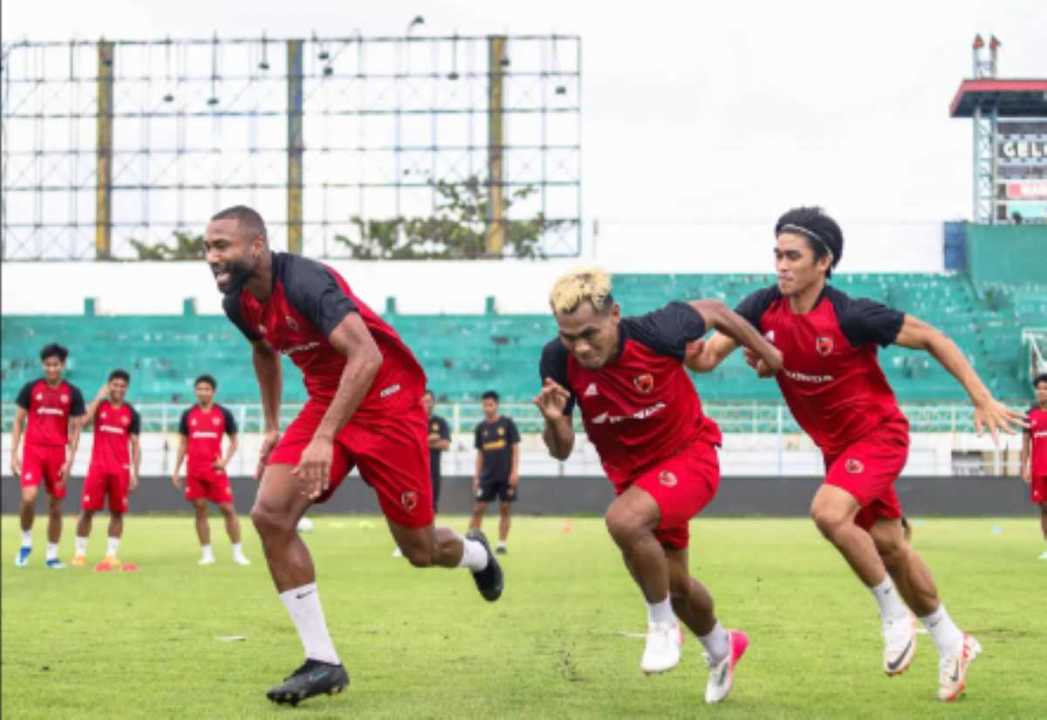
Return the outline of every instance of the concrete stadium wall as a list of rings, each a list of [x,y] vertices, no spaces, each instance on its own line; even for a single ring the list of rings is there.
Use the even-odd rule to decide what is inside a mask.
[[[1027,489],[1019,478],[973,477],[905,477],[898,480],[896,488],[907,513],[912,516],[1033,516],[1035,509],[1028,500]],[[731,477],[723,479],[717,496],[704,514],[711,516],[761,515],[775,517],[801,517],[807,515],[810,501],[821,482],[821,477]],[[534,476],[521,479],[520,497],[514,509],[521,514],[562,516],[581,514],[602,514],[613,497],[612,487],[603,476]],[[189,513],[189,506],[165,477],[145,477],[131,502],[132,513]],[[374,492],[356,477],[350,477],[329,502],[315,508],[316,513],[379,513]],[[471,506],[470,477],[457,476],[444,478],[440,513],[461,514],[468,512]],[[238,477],[232,479],[238,512],[248,513],[255,495],[257,485],[252,478]],[[17,513],[19,504],[19,485],[12,477],[3,477],[0,495],[3,513]],[[76,477],[71,481],[65,507],[68,514],[78,510],[83,478]],[[38,512],[46,506],[38,499]]]

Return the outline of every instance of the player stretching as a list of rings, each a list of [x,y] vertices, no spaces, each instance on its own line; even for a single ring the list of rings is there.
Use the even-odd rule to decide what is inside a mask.
[[[58,569],[65,567],[58,557],[58,547],[62,530],[61,508],[79,441],[82,417],[85,410],[83,397],[79,389],[63,379],[68,350],[59,344],[48,344],[40,353],[44,377],[24,385],[16,399],[16,412],[12,428],[11,467],[13,475],[20,476],[21,486],[20,522],[22,533],[21,545],[15,560],[16,567],[26,567],[32,548],[32,528],[39,485],[42,479],[49,497],[48,543],[45,561],[47,568]],[[24,454],[20,461],[18,453],[23,424],[26,424]]]
[[[774,375],[796,420],[822,451],[827,477],[812,501],[811,514],[819,530],[838,549],[879,604],[885,641],[884,668],[887,675],[898,675],[911,666],[917,640],[906,603],[926,626],[940,653],[938,698],[953,701],[964,691],[969,666],[981,649],[977,640],[959,630],[942,605],[928,566],[904,538],[900,519],[903,513],[893,485],[907,461],[910,428],[877,361],[876,346],[892,344],[927,351],[961,383],[974,402],[976,429],[989,428],[996,439],[998,431],[1020,427],[1021,417],[993,398],[955,343],[939,331],[914,317],[866,299],[853,299],[826,284],[834,267],[839,263],[843,248],[842,232],[836,222],[819,208],[796,208],[784,214],[775,225],[777,284],[746,297],[736,310],[771,340],[784,356],[784,367],[776,374],[750,355],[749,360],[762,376]],[[698,371],[710,371],[738,346],[731,338],[718,334],[689,354],[688,365]]]
[[[1042,532],[1047,542],[1047,374],[1040,374],[1034,381],[1034,386],[1036,403],[1029,411],[1027,417],[1028,426],[1023,441],[1021,456],[1022,479],[1030,486],[1031,501],[1039,506]],[[1038,558],[1047,561],[1047,549]]]
[[[205,374],[198,377],[193,384],[198,403],[183,412],[179,425],[180,443],[171,480],[176,489],[181,489],[180,467],[188,454],[185,497],[195,508],[195,525],[202,552],[198,565],[211,565],[216,563],[210,539],[207,501],[216,504],[224,518],[226,530],[231,543],[234,563],[243,566],[251,565],[242,550],[240,524],[235,510],[231,485],[225,468],[235,454],[238,446],[238,429],[235,419],[228,409],[214,402],[217,383],[213,377]],[[230,440],[226,453],[222,455],[222,440],[226,434]]]
[[[773,366],[780,364],[780,354],[747,323],[718,301],[675,302],[644,316],[622,318],[607,274],[596,269],[576,271],[559,279],[551,291],[551,303],[560,334],[543,349],[540,368],[543,387],[535,401],[546,421],[543,437],[552,457],[565,461],[574,447],[571,411],[578,403],[587,435],[594,444],[617,496],[606,512],[606,528],[621,550],[626,566],[647,600],[649,624],[641,667],[646,674],[667,671],[679,663],[681,635],[676,618],[680,618],[698,637],[706,650],[710,672],[704,699],[711,704],[723,700],[732,688],[734,668],[749,643],[745,632],[724,629],[715,617],[712,596],[688,571],[689,522],[714,498],[719,482],[717,448],[722,440],[719,427],[702,413],[700,398],[683,366],[686,344],[701,337],[712,326],[753,348]]]
[[[341,692],[350,681],[330,638],[319,599],[312,558],[296,530],[297,521],[313,503],[327,500],[355,464],[366,482],[374,488],[394,539],[413,566],[468,567],[483,598],[493,602],[502,594],[502,572],[481,533],[464,538],[446,528],[434,529],[429,467],[427,415],[421,401],[426,382],[423,371],[395,331],[352,294],[344,279],[329,267],[296,255],[270,251],[264,222],[256,211],[239,205],[217,213],[208,225],[204,242],[207,260],[224,298],[224,311],[252,343],[253,361],[262,396],[266,426],[259,466],[261,482],[251,517],[262,541],[271,575],[304,646],[306,660],[286,681],[267,692],[273,702],[294,704],[316,694]],[[287,353],[302,372],[309,399],[283,436],[278,435],[282,379],[279,352]]]
[[[89,468],[82,491],[82,510],[78,521],[74,555],[70,563],[75,566],[84,566],[86,559],[86,552],[94,514],[103,508],[107,495],[110,514],[106,555],[99,569],[115,568],[119,565],[118,552],[123,530],[123,516],[128,510],[128,495],[137,488],[140,463],[140,418],[137,412],[125,399],[130,379],[129,373],[121,369],[111,371],[107,382],[87,407],[83,427],[94,421],[94,437]]]

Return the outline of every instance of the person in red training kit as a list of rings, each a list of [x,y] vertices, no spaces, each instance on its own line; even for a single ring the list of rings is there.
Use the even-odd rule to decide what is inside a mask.
[[[231,543],[233,560],[237,565],[246,566],[251,564],[242,549],[240,524],[234,506],[234,498],[226,468],[238,449],[238,428],[234,417],[228,409],[214,401],[217,383],[213,376],[204,374],[193,381],[197,403],[183,413],[179,425],[180,443],[171,482],[177,490],[181,488],[180,470],[183,460],[188,456],[185,499],[194,505],[196,530],[201,549],[201,558],[197,564],[204,566],[215,564],[215,558],[211,544],[208,511],[208,501],[217,506],[224,519],[227,534]],[[230,437],[226,453],[221,452],[224,436]]]
[[[959,630],[941,602],[929,568],[904,537],[901,506],[894,485],[905,464],[909,447],[909,425],[877,360],[877,347],[892,344],[927,351],[963,385],[973,401],[977,430],[1012,431],[1021,427],[1022,417],[994,399],[955,343],[925,322],[871,300],[851,298],[827,283],[843,252],[843,236],[838,224],[818,207],[800,207],[781,215],[774,229],[777,284],[746,297],[736,310],[783,352],[785,366],[774,370],[749,353],[748,360],[762,377],[775,376],[793,416],[822,452],[827,475],[810,508],[817,528],[834,545],[879,604],[884,640],[883,670],[889,676],[901,674],[912,664],[916,646],[916,631],[908,609],[921,619],[939,650],[939,700],[952,702],[964,692],[968,668],[981,649],[977,639]],[[720,333],[689,349],[688,366],[699,372],[711,371],[737,347],[735,340]]]
[[[1041,527],[1045,541],[1047,541],[1047,373],[1036,376],[1034,381],[1035,403],[1027,414],[1027,426],[1021,453],[1022,478],[1026,484],[1030,486],[1030,498],[1033,503],[1039,506]],[[1047,561],[1047,549],[1038,558]]]
[[[677,617],[698,637],[706,651],[710,671],[704,696],[707,703],[724,701],[732,687],[735,667],[749,643],[745,632],[724,629],[716,617],[710,592],[689,573],[689,522],[715,497],[720,477],[717,449],[722,440],[718,425],[703,414],[700,399],[683,365],[686,346],[714,327],[752,348],[773,367],[781,363],[780,354],[741,318],[717,301],[674,302],[643,316],[623,317],[612,296],[611,277],[596,268],[576,271],[559,279],[552,289],[550,301],[560,334],[543,348],[539,370],[543,386],[535,401],[545,420],[543,438],[552,456],[565,461],[573,450],[575,435],[571,420],[572,407],[579,405],[587,437],[594,445],[617,496],[606,512],[606,524],[648,606],[648,631],[640,669],[649,674],[667,671],[679,664],[682,637]]]
[[[118,553],[123,531],[123,519],[128,510],[128,495],[137,488],[141,456],[139,438],[141,424],[139,414],[125,399],[131,377],[125,370],[117,369],[112,371],[96,397],[87,407],[83,427],[94,421],[94,437],[89,468],[82,492],[82,509],[78,521],[74,555],[71,561],[72,566],[83,566],[86,561],[86,554],[94,514],[101,510],[108,498],[110,517],[106,554],[101,567],[115,567],[119,566]]]
[[[16,567],[25,567],[32,550],[32,529],[39,486],[43,481],[49,498],[48,544],[45,563],[48,568],[61,569],[65,567],[57,555],[62,531],[62,505],[78,445],[85,405],[80,389],[63,379],[68,352],[61,344],[53,343],[44,347],[40,354],[44,377],[25,384],[16,397],[16,412],[12,428],[12,446],[11,465],[12,473],[20,478],[22,491],[20,508],[21,542],[15,561]],[[19,447],[25,425],[25,446],[23,456],[19,458]]]
[[[261,483],[251,515],[262,542],[274,584],[296,627],[305,651],[305,662],[283,682],[266,693],[271,702],[295,704],[314,695],[342,692],[350,680],[333,645],[320,603],[312,559],[295,527],[310,505],[328,500],[355,464],[365,482],[374,489],[395,542],[414,567],[468,567],[483,598],[497,601],[503,590],[503,574],[482,533],[473,532],[464,538],[448,528],[435,528],[430,477],[427,416],[421,400],[427,382],[421,367],[395,331],[354,295],[346,281],[331,268],[299,255],[270,251],[265,223],[255,210],[240,205],[216,213],[207,227],[204,242],[206,259],[224,299],[224,312],[249,340],[266,420],[258,472]],[[309,400],[281,437],[279,427],[282,376],[279,353],[285,353],[301,371]]]

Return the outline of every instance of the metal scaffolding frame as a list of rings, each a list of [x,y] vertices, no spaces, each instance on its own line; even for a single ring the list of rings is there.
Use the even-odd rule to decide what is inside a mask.
[[[130,239],[151,243],[169,241],[174,231],[199,234],[213,211],[238,202],[258,207],[272,228],[273,246],[320,257],[339,257],[348,253],[334,236],[359,234],[359,220],[432,216],[438,205],[437,181],[459,186],[478,180],[490,199],[485,230],[487,255],[509,252],[503,241],[505,221],[546,218],[539,251],[546,256],[579,255],[581,240],[581,38],[561,35],[363,37],[358,31],[351,36],[296,38],[217,38],[5,43],[2,62],[2,256],[4,260],[135,258]]]

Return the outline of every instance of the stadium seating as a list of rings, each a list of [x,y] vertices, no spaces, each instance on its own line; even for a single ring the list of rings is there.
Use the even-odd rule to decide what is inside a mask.
[[[10,401],[24,382],[39,375],[38,347],[57,339],[70,347],[69,379],[92,394],[112,367],[125,366],[133,375],[132,395],[140,402],[184,402],[192,398],[192,378],[205,371],[218,376],[223,401],[256,401],[257,392],[245,341],[223,316],[6,316],[2,317],[2,384],[4,400]],[[833,285],[850,294],[878,299],[933,322],[956,339],[997,396],[1019,401],[1027,396],[1020,341],[1021,327],[1047,325],[1047,286],[990,284],[976,287],[963,275],[846,274],[833,277]],[[537,362],[542,346],[556,334],[553,319],[545,315],[392,315],[386,316],[417,354],[442,400],[474,400],[486,389],[495,388],[509,401],[528,400],[537,388]],[[772,282],[767,275],[625,274],[615,276],[615,293],[627,314],[648,311],[674,298],[717,297],[732,305],[747,294]],[[902,400],[908,403],[963,399],[962,391],[946,372],[925,355],[893,347],[882,352],[882,364]],[[714,375],[697,378],[703,396],[716,402],[778,401],[779,395],[773,383],[754,381],[740,354],[733,355]],[[285,360],[287,401],[305,399],[297,371]]]

